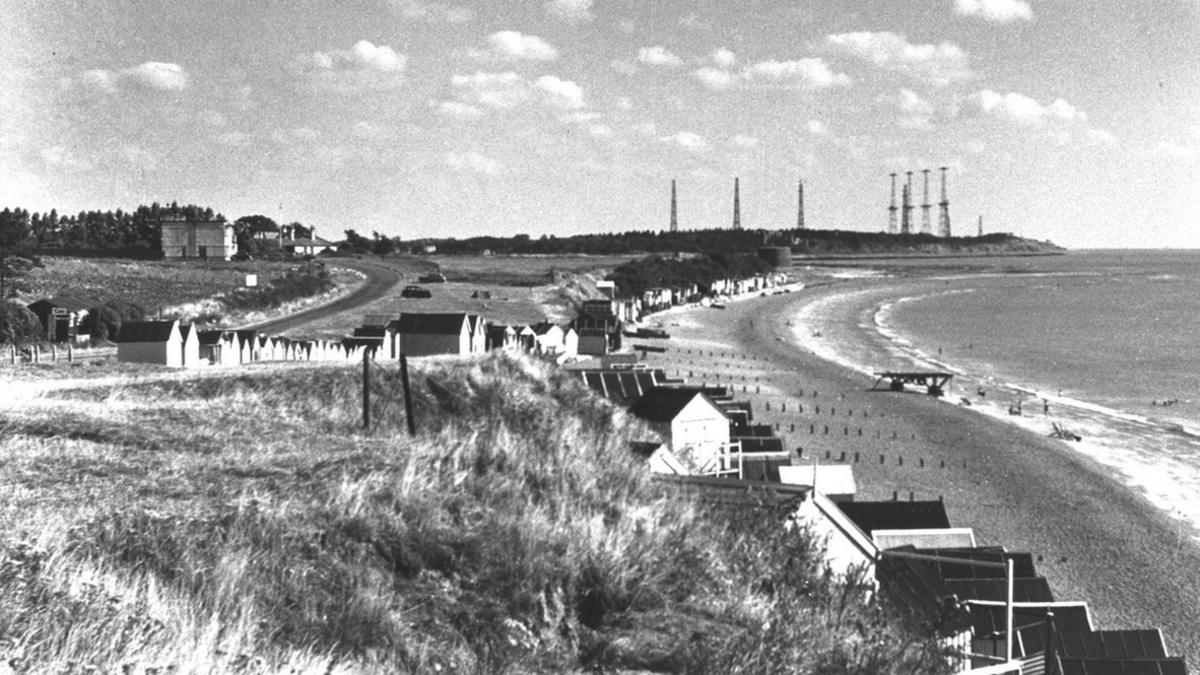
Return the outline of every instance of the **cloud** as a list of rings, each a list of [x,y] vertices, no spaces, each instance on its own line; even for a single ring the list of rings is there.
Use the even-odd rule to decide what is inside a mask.
[[[806,122],[805,125],[805,130],[809,133],[815,135],[821,135],[828,134],[829,130],[826,124],[818,120],[813,119]]]
[[[637,134],[645,136],[654,136],[658,133],[657,126],[654,122],[643,122],[632,125],[631,129]]]
[[[559,54],[557,49],[541,38],[533,35],[526,35],[516,31],[506,30],[491,34],[487,39],[489,49],[485,51],[477,51],[472,54],[479,60],[501,59],[512,60],[552,61],[558,58]]]
[[[1200,159],[1200,149],[1192,146],[1174,142],[1165,141],[1160,143],[1153,149],[1153,154],[1169,160],[1184,162],[1189,162]]]
[[[617,109],[626,111],[633,110],[634,104],[630,98],[622,96],[617,98],[614,104]]]
[[[608,125],[601,123],[595,123],[587,125],[588,132],[594,137],[601,138],[607,138],[611,137],[615,134],[615,130]]]
[[[1034,17],[1031,6],[1023,0],[955,0],[955,12],[961,16],[976,17],[992,23],[1005,24],[1017,21],[1032,21]]]
[[[833,72],[825,62],[818,58],[803,58],[798,60],[788,61],[763,61],[750,66],[743,71],[743,76],[752,82],[798,87],[810,90],[849,85],[851,81],[847,75]]]
[[[928,101],[915,92],[906,88],[902,88],[894,96],[881,96],[879,101],[893,107],[900,114],[896,121],[898,127],[909,129],[926,129],[932,127],[932,119],[934,112],[934,106]]]
[[[695,133],[687,131],[681,131],[671,136],[664,137],[659,139],[662,142],[674,144],[687,151],[698,154],[706,152],[710,150],[711,146],[708,141],[701,136]]]
[[[721,68],[728,69],[733,68],[736,64],[736,55],[732,51],[725,48],[717,48],[711,55],[712,60],[715,65]]]
[[[433,2],[424,2],[420,0],[392,0],[388,3],[406,19],[434,24],[458,24],[470,22],[475,18],[474,12],[468,8]]]
[[[705,66],[693,71],[692,76],[710,89],[719,90],[737,86],[756,86],[794,88],[810,91],[850,85],[852,80],[844,73],[836,73],[820,58],[803,58],[798,60],[784,61],[763,61],[745,67],[739,72],[709,66]]]
[[[85,71],[78,78],[85,86],[107,93],[113,93],[119,89],[138,88],[166,92],[183,90],[188,86],[189,76],[182,66],[172,63],[149,61],[136,66],[115,71],[99,69]]]
[[[198,114],[201,121],[208,125],[216,127],[226,126],[227,121],[226,117],[220,112],[213,110],[205,110]]]
[[[463,102],[493,108],[512,108],[529,100],[531,96],[528,81],[516,73],[510,71],[501,73],[478,72],[472,75],[456,75],[452,77],[452,86],[459,91],[459,95]]]
[[[546,11],[552,16],[573,25],[578,25],[592,21],[594,17],[590,11],[594,0],[546,0],[545,5]]]
[[[457,101],[443,101],[433,103],[438,114],[455,119],[464,120],[473,120],[478,119],[484,115],[483,111],[477,107],[469,104]]]
[[[755,147],[760,143],[760,139],[756,137],[743,134],[737,134],[729,139],[728,143],[732,147],[742,149],[750,149]]]
[[[439,112],[446,114],[460,113],[470,115],[469,106],[480,106],[495,109],[511,109],[537,99],[544,104],[560,110],[577,110],[584,107],[584,91],[577,83],[551,75],[545,75],[532,82],[513,71],[499,73],[478,72],[472,75],[454,75],[451,83],[458,93],[458,106],[450,102],[446,105],[439,104]]]
[[[1024,126],[1038,126],[1050,121],[1087,123],[1087,115],[1061,98],[1048,105],[1043,105],[1031,97],[1015,92],[1003,94],[987,89],[972,95],[967,99],[968,111],[999,118]]]
[[[345,70],[353,71],[358,70],[376,71],[385,73],[402,72],[406,64],[406,57],[383,45],[376,45],[366,40],[360,40],[348,49],[340,49],[323,52],[319,51],[301,59],[303,64],[311,69],[328,71]]]
[[[542,91],[548,104],[566,110],[575,110],[584,107],[584,93],[581,87],[573,81],[564,80],[552,75],[540,76],[536,81],[536,87]]]
[[[496,175],[502,171],[503,165],[496,160],[475,152],[451,152],[443,154],[443,160],[446,165],[457,171],[466,171],[491,175]]]
[[[1108,147],[1115,147],[1117,143],[1115,136],[1106,130],[1091,128],[1086,131],[1088,138],[1097,144]]]
[[[916,80],[938,86],[942,86],[972,77],[967,54],[957,45],[947,42],[936,44],[910,44],[904,36],[890,32],[854,32],[826,36],[825,46],[833,52],[846,54],[867,62],[880,70],[899,73]]]
[[[219,144],[234,147],[246,147],[250,145],[253,139],[250,135],[242,132],[235,131],[219,135],[216,140]]]
[[[632,62],[624,60],[614,60],[610,62],[610,67],[617,72],[627,76],[633,76],[637,71],[637,66]]]
[[[733,83],[735,78],[735,74],[726,70],[709,66],[705,66],[693,71],[693,76],[703,84],[710,89],[719,90],[730,87]]]
[[[653,66],[672,67],[677,67],[683,64],[682,59],[665,48],[666,47],[656,45],[651,47],[646,47],[639,49],[637,60],[642,63]]]
[[[77,157],[65,147],[60,145],[56,145],[41,150],[39,154],[41,158],[49,167],[59,170],[84,171],[91,169],[94,166],[86,160]]]

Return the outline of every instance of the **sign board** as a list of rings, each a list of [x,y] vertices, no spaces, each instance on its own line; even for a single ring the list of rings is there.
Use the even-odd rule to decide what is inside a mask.
[[[52,314],[57,315],[65,315],[69,313],[68,309],[61,307],[54,307],[51,311]]]
[[[247,274],[245,280],[245,287],[256,287],[258,284],[257,274]]]

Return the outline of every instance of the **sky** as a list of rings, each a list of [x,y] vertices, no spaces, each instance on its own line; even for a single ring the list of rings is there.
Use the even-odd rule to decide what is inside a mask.
[[[321,236],[340,239],[345,229],[404,238],[534,235],[667,229],[671,179],[677,182],[680,229],[731,227],[734,177],[740,178],[743,228],[786,229],[796,225],[798,180],[805,183],[806,224],[813,229],[887,230],[890,174],[913,171],[915,202],[923,199],[922,169],[931,169],[930,202],[939,201],[938,167],[946,166],[951,219],[955,234],[1003,231],[1077,248],[1200,247],[1200,0],[437,0],[105,0],[2,0],[0,9],[0,205],[64,213],[175,201],[210,206],[231,219],[252,214],[315,226]]]

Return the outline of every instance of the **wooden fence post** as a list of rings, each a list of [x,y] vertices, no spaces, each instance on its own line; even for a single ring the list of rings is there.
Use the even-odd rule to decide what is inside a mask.
[[[415,419],[414,419],[407,359],[406,355],[400,354],[400,361],[401,377],[403,390],[406,420],[409,433],[410,436],[415,436],[416,432]]]
[[[362,400],[362,408],[363,426],[364,430],[369,429],[370,423],[370,363],[369,350],[364,349],[363,353],[362,372],[363,393]]]

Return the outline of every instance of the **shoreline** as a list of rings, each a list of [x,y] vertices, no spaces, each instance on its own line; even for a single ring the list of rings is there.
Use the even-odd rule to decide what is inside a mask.
[[[1200,659],[1200,609],[1187,599],[1200,597],[1200,549],[1193,531],[1115,475],[1113,468],[1071,446],[1009,420],[913,392],[868,391],[874,379],[807,347],[794,319],[817,302],[829,309],[850,292],[870,293],[880,285],[877,280],[855,278],[810,285],[802,292],[731,303],[722,311],[700,308],[674,309],[653,318],[672,333],[668,354],[651,359],[689,380],[733,384],[736,396],[753,402],[756,420],[777,424],[788,448],[803,448],[803,461],[865,458],[854,466],[862,499],[882,500],[911,493],[922,499],[944,497],[954,526],[973,527],[980,545],[1000,545],[1033,553],[1040,573],[1048,578],[1059,600],[1087,600],[1097,629],[1162,627],[1172,651]],[[858,329],[859,316],[823,316],[824,320],[848,334]]]

